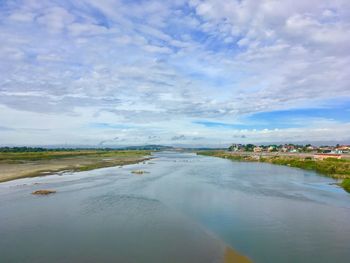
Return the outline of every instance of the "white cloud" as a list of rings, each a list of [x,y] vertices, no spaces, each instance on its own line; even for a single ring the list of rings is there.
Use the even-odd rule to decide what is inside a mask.
[[[19,129],[28,127],[17,127],[16,122],[22,123],[22,115],[33,123],[44,118],[40,123],[46,130],[48,144],[50,138],[60,136],[60,143],[97,143],[105,140],[117,143],[145,143],[155,136],[163,143],[172,143],[171,138],[183,135],[191,141],[192,136],[199,143],[203,142],[215,144],[219,141],[232,140],[232,131],[216,131],[191,124],[197,119],[217,121],[239,122],[245,116],[259,112],[323,106],[328,100],[349,99],[350,95],[350,3],[344,0],[334,1],[321,0],[299,1],[252,1],[193,0],[189,1],[139,1],[132,4],[128,1],[106,0],[96,1],[86,0],[65,2],[24,1],[20,4],[10,3],[0,8],[0,18],[3,22],[0,26],[0,99],[1,109],[0,121],[7,127]],[[237,139],[257,141],[294,138],[293,133],[304,139],[347,139],[348,124],[344,120],[327,123],[319,121],[320,131],[306,125],[302,128],[287,128],[279,130],[251,131],[236,131]],[[1,140],[11,143],[41,143],[39,132],[28,131],[25,137],[17,130],[3,130],[0,135]],[[132,124],[134,129],[109,131],[88,129],[84,134],[79,128],[97,122]],[[123,140],[111,140],[116,137]]]

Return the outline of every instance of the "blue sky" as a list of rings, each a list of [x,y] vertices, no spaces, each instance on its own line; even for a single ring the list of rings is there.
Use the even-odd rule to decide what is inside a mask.
[[[0,145],[104,145],[119,146],[152,143],[195,146],[225,146],[231,143],[308,142],[350,142],[350,2],[346,0],[333,1],[319,0],[298,1],[244,0],[191,0],[155,1],[89,0],[51,1],[31,0],[3,1],[0,5]]]

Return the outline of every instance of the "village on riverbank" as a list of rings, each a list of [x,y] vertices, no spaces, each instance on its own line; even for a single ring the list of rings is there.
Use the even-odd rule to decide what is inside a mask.
[[[243,152],[266,153],[292,153],[296,154],[300,153],[303,154],[313,154],[317,156],[323,156],[321,155],[332,157],[336,157],[339,159],[345,155],[350,154],[350,145],[340,145],[338,144],[334,146],[316,146],[309,144],[304,145],[298,144],[282,144],[278,145],[274,144],[266,145],[242,144],[232,144],[228,149],[228,151],[233,152]]]
[[[304,145],[298,144],[284,144],[278,145],[274,144],[270,145],[239,144],[238,144],[233,144],[226,150],[232,154],[245,155],[249,156],[252,158],[258,159],[263,156],[267,157],[272,156],[286,156],[312,159],[317,160],[322,160],[330,158],[337,159],[350,159],[350,145],[340,145],[338,144],[334,146],[316,146],[309,144]]]

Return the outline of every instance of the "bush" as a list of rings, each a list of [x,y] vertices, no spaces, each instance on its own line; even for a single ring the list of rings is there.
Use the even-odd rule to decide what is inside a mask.
[[[344,179],[341,184],[341,185],[344,189],[345,190],[350,193],[350,178],[346,179]]]

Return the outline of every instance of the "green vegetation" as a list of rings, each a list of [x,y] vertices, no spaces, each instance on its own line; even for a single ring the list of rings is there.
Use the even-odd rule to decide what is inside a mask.
[[[228,153],[227,153],[223,151],[201,151],[196,153],[200,155],[211,156],[218,157],[228,159],[239,161],[252,161],[254,160],[248,157],[250,156],[246,155],[239,155],[235,154],[235,155]]]
[[[324,175],[330,177],[338,179],[344,179],[340,186],[342,186],[346,191],[350,192],[350,160],[329,158],[322,160],[315,160],[310,157],[285,156],[281,155],[269,156],[263,156],[251,154],[233,154],[223,151],[204,151],[202,152],[198,152],[197,154],[217,157],[240,161],[266,162],[278,165],[284,165],[303,169],[308,170],[312,170]]]
[[[300,168],[308,170],[313,170],[319,173],[335,178],[350,178],[350,161],[346,160],[340,160],[332,158],[328,158],[323,160],[315,160],[303,158],[291,157],[288,158],[284,157],[274,157],[266,161],[275,164],[284,165],[288,165],[288,166]]]
[[[46,160],[63,158],[76,157],[80,157],[84,156],[89,157],[134,157],[149,155],[151,151],[146,151],[126,150],[124,151],[110,150],[60,150],[58,151],[46,151],[28,152],[24,151],[20,152],[0,152],[0,162],[5,161],[31,161]]]
[[[28,147],[24,146],[22,147],[0,147],[0,152],[40,152],[59,151],[78,151],[78,149],[62,148],[51,148],[33,147]]]
[[[348,192],[350,193],[350,179],[348,178],[346,179],[344,179],[341,184],[341,185],[343,188],[344,189]]]
[[[154,145],[147,145],[143,146],[131,146],[120,148],[87,148],[54,148],[32,147],[25,147],[27,146],[19,147],[0,147],[0,152],[18,153],[29,152],[72,152],[93,151],[115,151],[136,150],[146,150],[150,151],[166,149],[170,149],[173,148],[168,146]]]
[[[250,144],[248,144],[244,146],[244,150],[248,152],[252,152],[255,146],[256,145]]]

